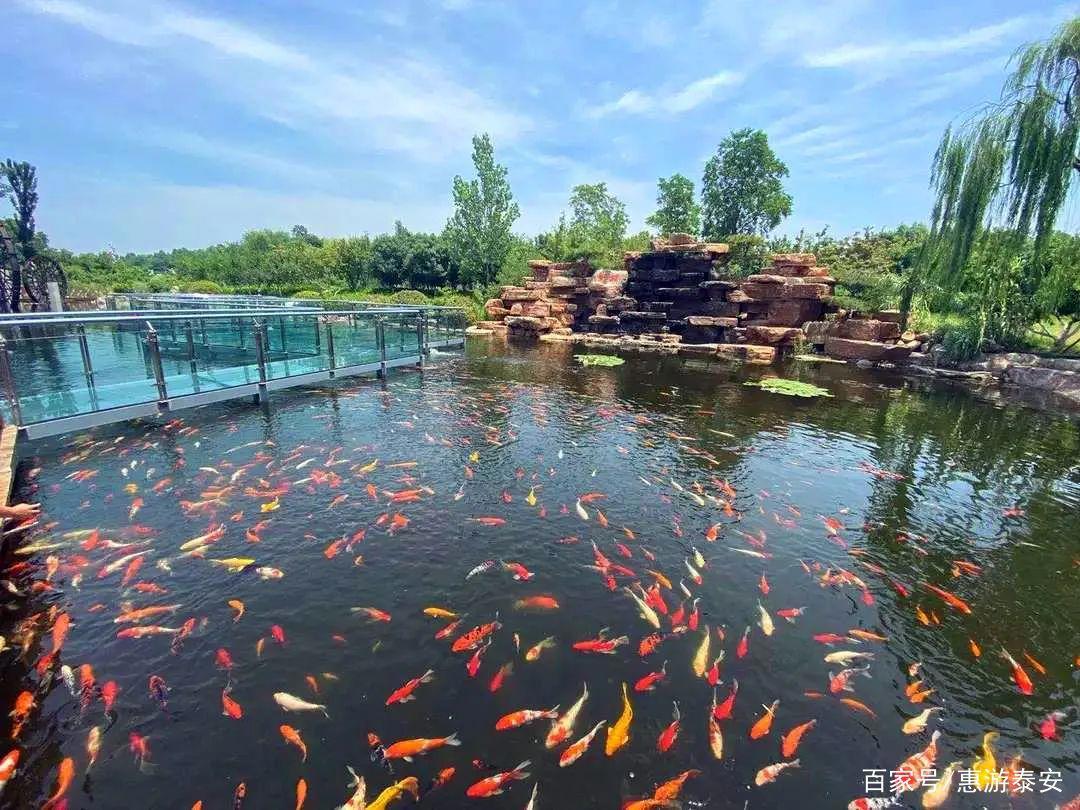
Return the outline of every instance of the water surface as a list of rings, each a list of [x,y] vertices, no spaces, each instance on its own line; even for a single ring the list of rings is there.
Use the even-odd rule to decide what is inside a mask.
[[[841,807],[864,793],[864,768],[894,769],[941,729],[937,765],[974,759],[985,731],[996,730],[998,765],[1019,754],[1030,769],[1062,771],[1062,792],[1020,796],[954,794],[946,807],[1050,807],[1080,792],[1080,723],[1077,719],[1080,581],[1080,436],[1075,422],[1026,408],[988,404],[961,390],[833,368],[790,370],[833,391],[834,399],[794,400],[743,386],[745,378],[772,372],[665,358],[633,359],[615,369],[576,367],[560,347],[521,348],[492,342],[438,357],[426,372],[277,394],[266,409],[236,402],[181,414],[175,422],[127,424],[24,446],[17,487],[44,506],[43,529],[30,540],[65,544],[31,557],[35,569],[13,579],[22,591],[43,578],[46,555],[60,558],[53,588],[14,603],[0,631],[15,648],[1,653],[3,705],[36,688],[40,704],[20,738],[22,769],[3,794],[2,807],[34,807],[51,791],[60,759],[72,756],[77,776],[67,795],[70,808],[224,808],[244,781],[248,808],[292,808],[297,779],[308,782],[307,808],[337,807],[349,796],[347,764],[366,776],[373,798],[393,777],[368,759],[368,732],[386,742],[459,733],[464,745],[395,764],[395,778],[415,774],[425,786],[443,767],[457,767],[454,780],[422,801],[428,807],[522,808],[539,781],[537,808],[612,808],[689,768],[702,769],[681,791],[689,807]],[[678,608],[680,578],[700,600],[701,624],[713,631],[711,660],[723,649],[721,699],[736,678],[740,687],[719,763],[711,756],[705,728],[713,691],[690,671],[701,631],[669,637],[651,657],[639,657],[638,643],[653,631],[595,569],[591,543],[650,585],[649,568],[671,579],[665,602]],[[602,733],[578,764],[562,770],[543,744],[548,722],[496,733],[495,721],[509,711],[567,706],[590,688],[572,738],[621,713],[620,690],[667,661],[668,681],[651,693],[632,693],[631,743],[608,759]],[[58,662],[92,665],[98,684],[114,679],[121,690],[96,763],[87,777],[85,743],[90,727],[107,723],[98,698],[83,712],[61,682],[39,677],[32,665],[49,649],[49,607],[69,612],[73,625]],[[476,679],[434,633],[446,624],[421,613],[429,605],[467,613],[460,630],[501,617]],[[163,596],[136,592],[98,571],[130,549],[83,548],[63,533],[91,529],[117,544],[146,541],[144,564],[134,579],[168,589]],[[170,636],[116,639],[122,602],[182,605],[154,623],[175,627],[194,617],[197,628],[173,651]],[[868,677],[855,677],[853,695],[876,713],[875,720],[838,702],[823,655],[841,649],[874,653]],[[207,558],[250,557],[285,574],[275,581],[180,555],[179,545],[221,522],[227,530]],[[529,758],[533,777],[488,800],[465,798],[465,788],[486,775],[474,758],[503,771]],[[799,746],[800,765],[762,787],[752,786],[758,769],[781,760],[780,735],[810,718],[818,721]],[[1030,698],[1019,693],[998,649],[1041,662]],[[582,654],[569,646],[606,628],[631,640],[610,656]],[[219,647],[233,656],[232,696],[244,709],[240,720],[222,716],[221,692],[229,677],[214,664]],[[270,696],[280,690],[326,705],[330,714],[283,714]],[[889,641],[823,646],[811,637],[856,628],[878,632]],[[408,704],[384,707],[388,694],[429,668],[437,674]],[[518,561],[536,576],[520,583],[499,567],[465,581],[466,572],[486,560]],[[945,707],[922,735],[903,735],[902,721],[931,705]],[[657,753],[657,737],[670,722],[675,699],[684,718],[671,751]],[[770,735],[752,742],[748,729],[777,698],[781,703]],[[543,593],[559,600],[557,612],[518,612],[516,600]],[[140,770],[127,747],[131,731],[149,737],[151,765]],[[917,706],[904,697],[913,661],[932,696]],[[1043,741],[1031,726],[1062,709],[1061,741]],[[515,633],[524,649],[553,634],[559,643],[530,664],[515,649]],[[299,729],[310,751],[307,763],[278,734],[282,722]],[[972,607],[967,616],[924,589],[924,582],[952,591]],[[684,565],[694,546],[709,563],[698,587]],[[151,673],[170,686],[167,713],[147,693]],[[850,571],[868,586],[822,584],[824,572]],[[349,610],[368,605],[392,614],[390,623],[369,622]],[[758,600],[771,611],[777,628],[769,638],[758,627]],[[328,559],[327,546],[364,530],[362,541]],[[208,490],[230,486],[221,503],[191,510]],[[260,512],[268,491],[288,484],[277,511]],[[513,661],[513,671],[494,695],[488,685],[500,665]],[[603,493],[581,519],[574,501],[587,492]],[[422,489],[416,502],[391,503],[385,493]],[[953,576],[954,560],[975,563],[982,572]],[[749,625],[749,654],[738,659],[735,644]],[[255,646],[280,624],[287,641]],[[246,615],[234,624],[229,599],[243,600]],[[775,611],[806,607],[793,625]],[[25,655],[18,648],[29,627],[38,632]],[[837,539],[826,532],[825,516],[843,524]],[[752,558],[747,535],[772,558]],[[469,520],[482,516],[503,518],[498,527]],[[736,491],[727,515],[724,481]],[[409,525],[388,532],[398,512]],[[256,544],[244,534],[262,520]]]

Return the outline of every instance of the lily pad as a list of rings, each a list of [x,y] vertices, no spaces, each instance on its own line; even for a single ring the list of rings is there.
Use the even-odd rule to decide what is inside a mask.
[[[791,396],[808,398],[819,397],[829,397],[833,396],[828,390],[815,385],[799,381],[779,378],[769,378],[758,381],[748,381],[743,384],[747,386],[759,387],[768,392]]]
[[[580,354],[573,357],[584,366],[599,366],[610,367],[622,365],[625,361],[623,358],[611,355],[593,354]]]

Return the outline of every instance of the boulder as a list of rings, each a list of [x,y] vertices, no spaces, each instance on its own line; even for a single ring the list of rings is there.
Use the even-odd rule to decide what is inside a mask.
[[[873,319],[860,319],[850,318],[839,322],[833,327],[832,334],[838,337],[861,341],[880,341],[884,339],[881,333],[884,322]]]
[[[820,301],[807,299],[787,299],[770,302],[767,314],[768,325],[797,327],[820,318],[823,312],[823,306]]]
[[[777,354],[775,347],[749,344],[717,344],[715,356],[721,359],[730,360],[735,360],[752,364],[770,364],[775,362]]]
[[[504,322],[511,331],[518,331],[535,332],[546,331],[551,328],[545,319],[528,316],[508,316]]]
[[[847,360],[860,360],[902,362],[906,360],[910,354],[911,350],[901,346],[874,341],[868,341],[829,336],[825,342],[825,352],[830,356]]]
[[[789,285],[766,283],[743,282],[739,289],[747,296],[747,300],[765,301],[774,300],[784,297],[802,297],[791,295],[787,292],[797,286],[813,286],[811,285]],[[728,293],[728,300],[735,300],[732,293]]]
[[[1080,373],[1049,368],[1016,365],[1007,367],[1004,373],[1004,382],[1011,384],[1051,392],[1065,398],[1080,408]]]
[[[828,284],[808,283],[785,284],[781,289],[783,297],[790,299],[812,299],[821,300],[832,294],[832,289]]]
[[[500,299],[491,299],[486,301],[484,307],[487,317],[494,320],[500,319],[509,314],[509,309],[505,308]]]
[[[733,328],[737,326],[738,322],[737,318],[731,317],[695,316],[688,316],[686,319],[687,324],[691,326],[698,327]]]
[[[471,325],[465,329],[465,336],[490,336],[494,334],[494,330],[481,327],[478,325]]]
[[[535,301],[541,298],[540,290],[532,290],[516,287],[509,287],[503,288],[501,297],[504,302],[525,301]]]
[[[873,317],[877,320],[899,324],[901,321],[901,314],[899,310],[884,310],[874,313]]]
[[[549,277],[548,283],[552,289],[559,288],[572,288],[577,286],[577,280],[569,276],[559,275],[553,275]]]
[[[690,287],[665,287],[657,288],[656,293],[665,299],[676,301],[680,299],[699,299],[701,296],[701,291],[698,286],[692,286]]]
[[[749,326],[746,331],[746,341],[753,343],[771,345],[796,342],[803,339],[804,333],[800,328],[767,326]]]
[[[784,275],[762,274],[755,274],[747,277],[747,281],[751,283],[766,284],[784,284],[788,282],[788,280]]]
[[[547,302],[541,301],[536,301],[525,306],[523,314],[535,317],[551,317],[551,307]]]

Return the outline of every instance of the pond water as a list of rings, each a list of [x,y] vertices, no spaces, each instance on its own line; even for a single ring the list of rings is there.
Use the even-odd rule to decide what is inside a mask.
[[[23,543],[42,550],[12,558],[4,578],[24,596],[5,595],[2,701],[9,708],[27,691],[35,701],[14,744],[22,758],[0,801],[3,808],[39,807],[70,765],[69,808],[295,808],[298,779],[306,783],[306,808],[339,808],[352,794],[347,765],[366,779],[369,802],[394,781],[415,775],[422,790],[446,767],[454,776],[420,800],[431,808],[524,808],[538,783],[534,808],[614,808],[693,768],[677,799],[685,807],[843,807],[872,790],[940,731],[934,765],[973,764],[989,731],[997,768],[1028,769],[1034,782],[1025,793],[961,793],[957,774],[946,807],[1054,807],[1080,793],[1080,528],[1080,431],[1076,422],[1023,407],[982,402],[964,391],[829,367],[786,370],[832,391],[834,398],[802,401],[742,384],[769,372],[666,358],[631,359],[617,368],[581,368],[559,347],[471,343],[466,355],[438,354],[427,371],[277,394],[267,408],[236,402],[190,412],[167,424],[132,423],[23,446],[17,496],[41,501],[45,514]],[[548,719],[497,732],[497,720],[517,710],[569,709],[586,685],[589,694],[564,745],[547,750]],[[369,756],[371,732],[385,743],[458,734],[461,742],[385,768]],[[640,642],[656,631],[623,588],[639,580],[665,604],[657,650],[643,657]],[[530,776],[489,799],[466,796],[467,787],[528,759]],[[722,651],[715,694],[721,703],[739,685],[730,716],[717,721],[723,740],[722,760],[710,748],[711,667]],[[475,651],[452,652],[453,639],[498,617],[473,678],[466,669]],[[606,756],[607,730],[622,714],[622,683],[634,710],[627,745]],[[561,769],[560,753],[601,721],[607,721],[579,761]],[[607,629],[607,640],[628,636],[607,655],[573,649]],[[385,705],[390,694],[429,669],[435,678],[416,687],[411,701]],[[327,710],[284,712],[273,696],[283,691]],[[1015,657],[1033,683],[1030,696],[1019,689],[1001,649]],[[434,638],[450,621],[424,614],[432,606],[464,616],[453,635]],[[783,756],[781,737],[813,719],[792,757]],[[682,716],[676,740],[664,753],[657,746],[673,719],[673,700]],[[798,758],[771,783],[754,785],[761,768]],[[126,610],[176,605],[138,622],[116,621]],[[774,701],[779,701],[769,732],[751,740],[751,730]],[[904,722],[932,706],[926,731],[904,734]],[[53,626],[65,614],[71,627],[53,658]],[[648,692],[634,686],[665,663],[667,676]],[[146,625],[171,630],[136,638],[117,631]],[[282,739],[283,723],[298,732],[309,754]],[[164,679],[166,707],[149,691],[151,675]],[[88,770],[87,737],[100,733],[100,751]],[[708,631],[705,678],[692,669]],[[555,642],[530,662],[524,652],[551,635]],[[923,806],[920,789],[900,794],[902,806]],[[210,532],[203,557],[181,550]],[[118,690],[107,714],[100,690],[111,681]],[[145,762],[131,750],[132,733],[147,741]],[[823,660],[844,651],[865,654],[842,664]],[[65,685],[60,665],[73,669],[76,695]],[[223,690],[240,708],[223,714]],[[759,603],[775,628],[766,636]],[[697,630],[686,626],[697,599]],[[497,691],[491,680],[511,662]]]

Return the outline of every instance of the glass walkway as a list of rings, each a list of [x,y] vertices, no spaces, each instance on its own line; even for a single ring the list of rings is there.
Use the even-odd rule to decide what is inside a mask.
[[[223,308],[144,306],[140,310],[0,315],[0,410],[6,423],[15,424],[23,435],[33,438],[245,396],[265,397],[269,391],[363,373],[383,374],[395,366],[421,365],[430,349],[463,346],[466,321],[463,310],[451,308],[384,307],[377,309],[327,309],[290,303],[289,307]]]

